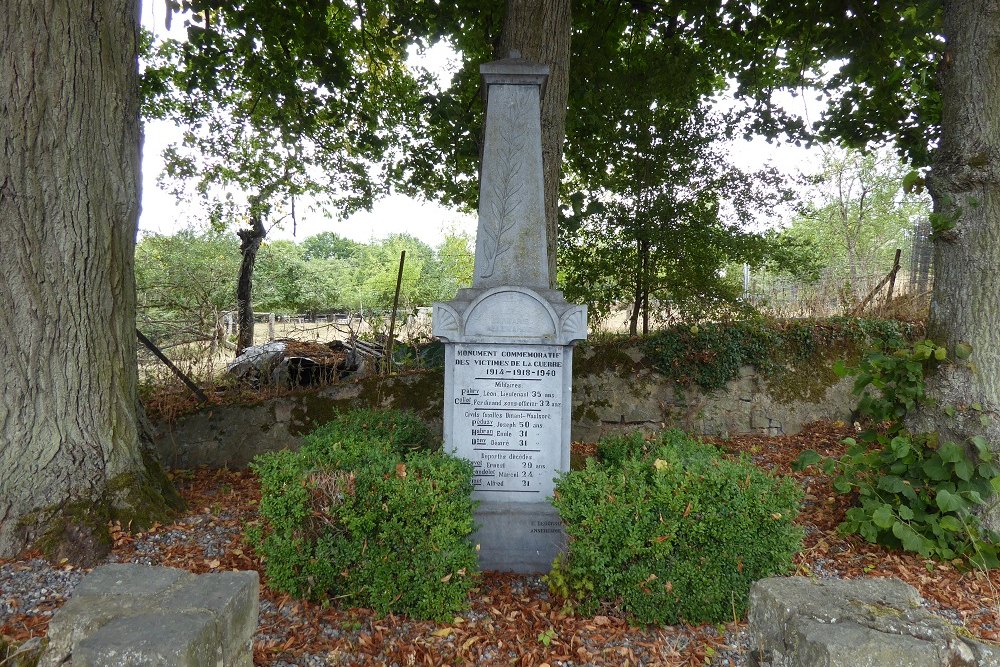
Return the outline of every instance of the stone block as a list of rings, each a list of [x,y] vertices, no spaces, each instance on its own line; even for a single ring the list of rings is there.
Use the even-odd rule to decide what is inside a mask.
[[[73,592],[73,597],[111,597],[126,596],[130,598],[137,598],[159,594],[180,582],[194,579],[195,575],[177,568],[161,567],[151,568],[147,566],[132,564],[109,564],[97,568],[81,580]]]
[[[479,548],[479,562],[481,569],[531,574],[548,573],[556,555],[566,547],[566,538],[558,512],[552,505],[546,502],[530,503],[510,503],[485,501],[476,509],[475,518],[478,530],[470,538]]]
[[[39,664],[48,667],[70,663],[74,665],[209,665],[224,667],[252,665],[252,638],[256,628],[259,609],[259,578],[256,572],[231,572],[196,575],[174,568],[114,564],[97,568],[82,580],[67,603],[54,615],[49,625],[48,646]]]
[[[254,571],[241,571],[204,574],[167,593],[160,603],[161,608],[179,611],[206,611],[211,613],[217,624],[218,633],[224,647],[224,656],[234,656],[243,646],[248,645],[256,629],[259,607],[259,574]]]
[[[108,624],[76,645],[73,652],[73,667],[116,667],[121,665],[159,667],[214,667],[223,665],[221,643],[213,614],[206,611],[189,612],[153,612],[119,619]]]
[[[750,664],[772,667],[854,667],[858,665],[869,667],[991,667],[996,666],[996,648],[961,635],[953,625],[925,608],[915,589],[896,579],[821,580],[798,577],[775,577],[756,582],[750,592],[749,629],[754,660]]]

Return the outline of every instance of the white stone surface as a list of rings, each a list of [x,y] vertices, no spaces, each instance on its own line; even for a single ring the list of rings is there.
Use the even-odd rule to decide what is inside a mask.
[[[521,285],[545,289],[549,287],[542,164],[539,95],[539,87],[530,85],[489,85],[485,137],[485,145],[481,172],[479,214],[473,286],[485,288],[506,285]]]
[[[531,345],[454,344],[447,347],[446,354],[451,401],[445,408],[451,412],[446,436],[451,452],[472,462],[475,470],[473,481],[478,499],[505,502],[540,502],[553,494],[553,478],[556,472],[569,469],[569,449],[562,444],[568,437],[564,399],[569,396],[571,377],[571,351],[567,346]]]
[[[433,333],[446,344],[444,411],[445,449],[471,461],[474,467],[474,497],[482,502],[476,515],[481,564],[484,568],[521,572],[545,572],[566,541],[551,499],[555,474],[569,468],[570,439],[572,344],[586,338],[586,307],[567,303],[560,292],[549,288],[540,127],[540,92],[548,69],[516,58],[481,66],[488,99],[473,288],[461,290],[452,302],[434,304]]]

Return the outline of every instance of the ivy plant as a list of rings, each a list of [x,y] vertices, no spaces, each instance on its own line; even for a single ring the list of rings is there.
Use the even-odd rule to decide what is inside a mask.
[[[861,396],[857,412],[870,426],[855,438],[846,438],[847,452],[839,457],[824,457],[811,450],[802,453],[797,466],[819,465],[833,477],[833,486],[840,493],[857,493],[857,505],[848,510],[840,528],[841,532],[859,535],[869,541],[939,559],[960,559],[978,567],[999,567],[997,535],[983,527],[974,511],[990,502],[1000,490],[1000,472],[984,437],[976,436],[966,443],[941,442],[936,433],[910,433],[903,424],[907,413],[930,403],[925,391],[924,374],[928,368],[947,361],[947,350],[926,339],[892,353],[875,351],[863,358],[857,367],[847,368],[842,362],[834,368],[839,375],[855,377],[854,393]]]

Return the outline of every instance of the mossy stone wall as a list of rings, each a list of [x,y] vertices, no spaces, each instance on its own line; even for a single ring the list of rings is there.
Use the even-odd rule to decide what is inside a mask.
[[[694,384],[682,385],[656,368],[643,341],[627,340],[581,345],[574,353],[572,440],[591,443],[606,435],[634,430],[657,431],[675,426],[696,434],[724,436],[752,432],[768,435],[795,433],[805,424],[817,420],[848,420],[856,400],[850,393],[850,381],[837,378],[830,370],[833,359],[844,355],[831,352],[818,353],[814,359],[763,372],[750,365],[741,366],[735,377],[711,392]],[[383,377],[372,377],[333,385],[322,390],[275,398],[253,405],[215,406],[171,423],[158,423],[156,442],[164,465],[183,469],[198,466],[243,468],[259,453],[297,447],[302,436],[333,417],[337,410],[355,407],[382,407],[414,410],[438,435],[442,432],[443,370],[439,368]]]

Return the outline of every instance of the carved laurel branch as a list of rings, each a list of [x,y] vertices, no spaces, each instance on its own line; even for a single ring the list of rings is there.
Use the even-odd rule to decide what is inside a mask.
[[[524,161],[525,127],[517,121],[525,117],[526,99],[518,94],[506,107],[500,119],[498,131],[499,143],[495,157],[496,168],[492,185],[492,195],[489,205],[489,219],[483,230],[487,238],[484,244],[484,271],[481,277],[488,278],[494,274],[496,260],[513,247],[513,241],[504,237],[515,225],[514,213],[522,202],[521,193],[524,183],[519,177]]]

